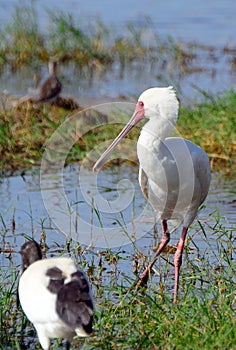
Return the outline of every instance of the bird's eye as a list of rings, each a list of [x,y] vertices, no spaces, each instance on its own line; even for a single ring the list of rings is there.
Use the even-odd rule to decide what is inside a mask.
[[[139,101],[139,106],[142,107],[144,106],[144,103],[141,101]]]

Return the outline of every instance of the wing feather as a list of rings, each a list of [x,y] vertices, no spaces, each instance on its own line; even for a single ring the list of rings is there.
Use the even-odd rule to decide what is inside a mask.
[[[139,181],[140,187],[145,198],[148,200],[148,178],[146,174],[142,168],[141,167],[140,165],[139,172]]]
[[[82,271],[77,271],[71,275],[72,279],[70,282],[64,284],[58,293],[57,297],[56,306],[56,310],[59,316],[66,324],[72,328],[81,330],[81,333],[88,335],[92,332],[93,314],[93,304],[91,296],[90,287],[86,277]]]

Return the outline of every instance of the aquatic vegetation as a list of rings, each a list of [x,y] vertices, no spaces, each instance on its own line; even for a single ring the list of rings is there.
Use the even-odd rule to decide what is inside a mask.
[[[173,279],[172,273],[174,269],[170,263],[172,252],[166,252],[154,266],[155,272],[147,290],[135,291],[132,286],[138,275],[143,268],[143,259],[136,244],[132,254],[129,246],[115,249],[96,250],[91,247],[83,247],[77,242],[69,240],[63,244],[53,241],[49,242],[46,231],[41,231],[41,243],[46,252],[47,256],[70,254],[88,274],[95,298],[96,312],[95,332],[92,337],[84,340],[78,339],[72,349],[85,344],[86,348],[107,349],[151,349],[162,348],[169,349],[178,348],[193,349],[199,346],[203,349],[233,349],[235,342],[235,263],[233,250],[235,241],[233,228],[225,227],[223,218],[216,211],[210,214],[212,218],[211,224],[200,222],[194,225],[188,240],[188,246],[185,250],[184,268],[181,274],[181,300],[178,306],[173,305],[172,297]],[[16,301],[17,275],[19,268],[14,262],[17,253],[12,248],[9,263],[12,269],[1,269],[0,311],[0,348],[5,349],[36,348],[37,338],[32,325],[28,323],[21,310],[16,308]],[[199,233],[204,239],[206,246],[206,250],[199,246]],[[1,253],[5,258],[9,257],[9,251],[2,249]],[[55,341],[52,349],[60,349],[61,343]]]
[[[76,18],[72,13],[65,13],[55,10],[47,12],[48,20],[48,27],[40,28],[38,15],[33,1],[29,5],[21,3],[15,6],[11,21],[0,29],[0,68],[10,67],[13,71],[27,65],[35,66],[49,61],[49,57],[54,57],[62,63],[74,62],[79,69],[87,70],[87,74],[94,74],[93,71],[99,71],[109,69],[114,69],[115,64],[120,66],[120,75],[126,66],[148,63],[149,68],[157,64],[159,78],[165,81],[162,71],[167,68],[169,76],[189,74],[201,68],[197,60],[199,51],[208,51],[212,54],[215,48],[202,47],[196,44],[177,42],[170,36],[166,39],[161,38],[155,31],[154,26],[148,17],[141,26],[131,22],[126,24],[121,34],[111,27],[107,27],[98,19],[84,23],[82,18]],[[223,49],[221,55],[232,54],[229,58],[233,61],[233,53]]]
[[[206,102],[200,105],[196,105],[191,108],[181,107],[180,117],[178,123],[181,134],[203,146],[211,160],[212,169],[223,170],[225,174],[236,168],[235,167],[235,160],[233,156],[236,150],[236,145],[235,141],[236,131],[235,121],[236,113],[236,96],[235,92],[231,90],[226,93],[222,96],[215,97],[207,96]]]
[[[20,166],[28,168],[33,165],[40,165],[42,155],[44,151],[44,146],[46,142],[57,128],[61,125],[68,115],[68,111],[65,109],[67,105],[59,101],[59,105],[55,105],[35,108],[32,104],[28,103],[23,105],[18,108],[9,110],[0,110],[1,121],[0,122],[0,155],[1,153],[0,166],[2,175],[8,171],[16,170]],[[206,151],[210,158],[213,171],[219,170],[225,173],[229,173],[235,170],[235,141],[236,129],[235,125],[236,95],[234,91],[230,91],[221,96],[215,97],[214,101],[207,99],[203,104],[197,104],[192,107],[187,107],[181,106],[177,128],[181,135],[198,144]],[[81,113],[80,119],[91,123],[92,129],[84,134],[75,144],[71,150],[67,160],[71,162],[84,159],[87,153],[93,149],[95,144],[112,139],[117,135],[119,126],[109,124],[101,125],[94,129],[94,121],[97,113],[91,109]],[[137,141],[139,130],[133,130],[129,137]],[[72,113],[77,113],[82,110],[76,105],[69,103],[73,108],[78,108]]]
[[[47,55],[43,36],[40,32],[38,22],[37,14],[33,5],[27,6],[15,5],[15,11],[12,18],[12,22],[7,25],[5,29],[1,31],[1,35],[3,39],[1,49],[1,55],[5,57],[5,62],[10,63],[12,69],[17,69],[19,63],[25,64],[29,64],[32,60],[33,57],[43,58]]]
[[[178,92],[181,97],[181,88],[178,84],[179,78],[183,75],[190,74],[196,67],[199,48],[197,44],[185,44],[181,42],[175,42],[173,38],[161,39],[153,28],[151,22],[148,18],[141,27],[128,23],[122,32],[117,34],[112,28],[107,28],[99,19],[87,25],[80,18],[76,18],[71,15],[54,11],[48,13],[49,26],[44,29],[40,28],[37,12],[33,2],[29,5],[16,5],[11,22],[0,28],[0,74],[5,69],[10,69],[14,72],[24,66],[38,66],[42,63],[48,62],[49,57],[53,57],[63,64],[71,62],[90,79],[97,71],[101,75],[109,69],[118,71],[121,76],[125,69],[134,69],[142,70],[144,66],[151,71],[153,66],[158,73],[157,79],[167,84],[171,81],[176,81]],[[67,117],[68,109],[73,110],[79,107],[72,101],[63,101],[51,107],[43,108],[26,104],[10,110],[3,95],[2,102],[0,128],[0,163],[1,175],[20,166],[38,165],[43,152],[45,143],[55,130]],[[213,97],[202,91],[204,97],[203,104],[185,108],[181,103],[181,111],[178,123],[178,128],[181,135],[200,145],[210,156],[213,171],[217,169],[228,173],[235,168],[235,162],[232,156],[235,151],[235,105],[236,97],[235,92],[230,91],[221,97]],[[81,160],[93,148],[96,136],[96,142],[107,139],[112,139],[117,132],[116,127],[107,125],[87,133],[74,145],[67,161]],[[134,131],[130,138],[136,138],[138,133]],[[213,48],[208,48],[212,54]],[[203,50],[209,50],[204,46]],[[225,48],[224,52],[230,51]],[[164,73],[165,69],[169,74]]]

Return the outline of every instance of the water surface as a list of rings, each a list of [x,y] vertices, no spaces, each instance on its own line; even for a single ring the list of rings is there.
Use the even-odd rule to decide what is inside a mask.
[[[158,35],[162,40],[166,40],[170,36],[185,47],[183,43],[195,42],[199,45],[196,58],[194,59],[189,72],[182,73],[180,68],[167,60],[167,65],[163,68],[156,62],[152,65],[148,62],[136,62],[127,66],[125,71],[121,73],[119,63],[104,73],[95,71],[92,79],[88,79],[88,74],[78,71],[77,67],[72,65],[61,67],[60,76],[64,87],[62,93],[74,95],[82,105],[86,104],[86,97],[113,99],[118,99],[120,95],[130,98],[135,98],[146,88],[150,86],[161,86],[172,85],[176,87],[180,96],[188,100],[201,99],[203,90],[210,94],[221,93],[230,88],[235,88],[236,76],[234,61],[235,57],[236,31],[235,13],[236,5],[234,0],[226,0],[190,2],[186,0],[165,2],[150,0],[145,2],[127,1],[112,2],[105,0],[98,2],[94,0],[86,2],[82,1],[51,1],[39,0],[34,2],[41,27],[48,30],[50,24],[49,20],[48,11],[71,13],[75,19],[79,19],[86,29],[99,18],[109,29],[114,35],[127,35],[126,23],[131,22],[138,29],[145,27],[144,35],[144,42],[152,40],[153,35]],[[0,89],[11,94],[23,95],[27,93],[28,89],[33,87],[33,77],[36,71],[43,80],[47,75],[47,67],[43,66],[39,71],[36,67],[26,67],[14,73],[8,70],[4,71],[0,80]],[[0,13],[5,24],[9,22],[14,11],[14,4],[21,5],[16,1],[12,0],[7,2],[0,0]],[[23,5],[31,2],[22,1]]]
[[[96,183],[94,175],[90,170],[79,174],[79,166],[75,164],[67,167],[64,173],[64,188],[67,202],[70,206],[71,218],[79,217],[88,224],[89,230],[82,232],[77,228],[78,236],[75,236],[73,222],[71,226],[69,221],[64,222],[64,213],[68,214],[68,208],[61,206],[56,195],[55,199],[51,198],[53,204],[52,212],[47,212],[42,197],[44,191],[54,196],[60,189],[57,176],[53,174],[51,184],[54,190],[45,187],[40,189],[39,172],[36,168],[34,172],[20,176],[14,176],[1,179],[0,190],[0,213],[2,221],[0,243],[1,249],[11,247],[16,251],[23,243],[26,235],[39,241],[40,231],[45,230],[48,246],[52,245],[56,242],[60,245],[65,245],[65,238],[71,235],[81,243],[86,243],[96,250],[110,248],[115,250],[124,247],[128,253],[133,254],[133,241],[143,254],[147,254],[153,245],[153,226],[155,222],[155,216],[153,211],[147,204],[142,194],[137,181],[138,173],[138,167],[124,164],[120,167],[108,168],[101,172]],[[217,245],[218,235],[214,234],[213,228],[216,223],[216,218],[221,217],[220,221],[222,226],[232,230],[236,225],[236,219],[235,210],[236,206],[235,199],[236,184],[235,180],[225,178],[214,172],[209,194],[206,203],[206,207],[201,210],[198,217],[204,228],[209,234],[208,240],[212,243],[210,248],[196,221],[189,233],[198,244],[200,250],[211,249],[213,254]],[[94,209],[93,195],[99,193],[109,203],[108,207],[102,205]],[[100,226],[101,221],[104,230],[106,229],[106,240],[95,240],[93,235]],[[177,231],[171,238],[171,244],[175,244],[180,236]],[[55,216],[58,220],[57,212],[63,218],[63,222],[51,218]],[[161,229],[160,223],[157,223],[159,241]],[[127,240],[119,233],[126,231],[128,236]],[[8,261],[2,256],[4,266],[8,265]],[[14,231],[11,224],[14,217],[15,225]],[[140,219],[145,207],[146,211],[144,217]],[[108,236],[113,230],[115,237]],[[95,209],[98,209],[98,215]]]
[[[70,13],[89,22],[99,17],[107,26],[113,26],[121,32],[128,21],[137,22],[141,27],[145,22],[147,17],[151,19],[158,33],[163,37],[171,34],[176,39],[181,39],[187,41],[196,41],[202,44],[213,45],[217,47],[227,45],[236,45],[236,40],[235,33],[236,29],[235,16],[236,5],[234,0],[223,0],[208,1],[200,0],[197,2],[189,2],[188,0],[172,1],[165,2],[161,1],[150,0],[143,2],[138,2],[134,0],[127,1],[123,0],[117,1],[102,0],[102,1],[91,0],[86,2],[82,0],[63,0],[59,2],[55,0],[48,1],[44,0],[39,0],[33,2],[37,10],[41,26],[43,27],[48,25],[47,11],[58,11]],[[9,21],[14,10],[14,5],[26,4],[30,4],[30,1],[24,1],[10,0],[8,1],[0,0],[0,13],[4,24]]]

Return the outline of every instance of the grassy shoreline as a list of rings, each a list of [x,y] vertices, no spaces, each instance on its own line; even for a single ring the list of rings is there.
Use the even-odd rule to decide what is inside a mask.
[[[167,63],[182,75],[189,75],[197,64],[198,50],[208,50],[212,54],[214,47],[202,48],[195,43],[185,44],[181,42],[176,42],[170,37],[165,40],[160,38],[154,30],[150,21],[140,28],[128,23],[122,35],[118,35],[98,21],[86,27],[80,18],[75,18],[70,14],[61,13],[56,11],[48,13],[49,26],[44,31],[40,28],[38,15],[33,2],[26,5],[15,5],[11,22],[0,28],[0,74],[7,67],[13,72],[22,67],[32,65],[37,66],[48,61],[52,56],[62,64],[73,61],[80,69],[85,69],[88,75],[93,74],[95,70],[101,71],[112,70],[112,65],[119,63],[122,72],[133,62],[141,62],[145,64],[158,64],[160,75]],[[29,168],[40,163],[46,141],[68,116],[68,110],[57,106],[35,107],[26,104],[20,108],[10,109],[4,107],[4,96],[1,96],[2,105],[0,109],[0,176],[5,176],[21,168]],[[236,148],[235,141],[236,92],[228,91],[222,96],[213,97],[201,92],[206,98],[204,103],[194,105],[189,108],[182,105],[177,127],[180,134],[198,144],[207,152],[210,158],[213,171],[219,171],[229,174],[235,170],[236,164],[233,156]],[[99,141],[114,138],[118,131],[118,127],[104,127],[87,134],[77,142],[70,156],[70,161],[82,160],[88,151]],[[147,32],[151,32],[152,39],[147,45],[144,39]],[[131,138],[136,139],[138,135],[138,130],[132,132]],[[221,52],[231,52],[226,48]]]
[[[51,106],[49,105],[36,107],[27,103],[21,107],[16,109],[0,110],[0,170],[1,176],[5,176],[21,168],[29,169],[33,166],[39,166],[45,148],[45,144],[51,136],[57,129],[68,117],[68,111],[56,105]],[[218,96],[211,100],[201,104],[197,104],[192,107],[181,106],[177,126],[178,131],[182,137],[186,138],[196,143],[206,151],[211,161],[212,171],[219,171],[229,175],[234,172],[236,168],[236,164],[234,155],[236,150],[236,128],[235,124],[236,110],[236,93],[231,90],[222,96]],[[114,138],[118,133],[120,126],[116,125],[103,125],[97,128],[93,129],[94,116],[97,112],[90,110],[90,119],[81,112],[81,118],[87,118],[87,125],[91,126],[91,130],[78,139],[70,153],[68,162],[81,161],[86,155],[90,151],[100,142]],[[130,138],[134,140],[138,139],[139,130],[134,130],[131,134]],[[77,109],[69,115],[77,113],[82,109]],[[129,115],[126,116],[128,121]]]

